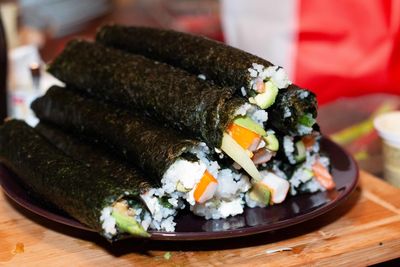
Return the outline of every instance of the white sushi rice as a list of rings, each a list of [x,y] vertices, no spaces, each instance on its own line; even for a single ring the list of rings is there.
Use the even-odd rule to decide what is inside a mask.
[[[313,128],[312,127],[308,127],[304,125],[300,124],[298,124],[297,127],[297,133],[301,136],[307,135],[312,133],[313,132]]]
[[[165,207],[159,202],[159,196],[155,195],[159,193],[157,189],[152,189],[145,193],[141,195],[142,200],[144,201],[151,214],[151,220],[149,224],[151,230],[152,229],[166,231],[174,231],[176,223],[173,220],[173,219],[177,213],[177,210],[180,209],[181,202],[178,199],[179,195],[174,193],[168,198],[168,202],[172,205],[172,208]],[[165,223],[169,221],[171,223]]]
[[[205,143],[201,143],[188,151],[199,158],[199,162],[191,162],[183,159],[179,159],[170,166],[161,180],[162,186],[155,194],[160,196],[166,194],[176,196],[173,200],[169,201],[172,204],[179,203],[180,200],[185,200],[189,205],[191,210],[196,214],[204,217],[208,219],[213,218],[225,218],[229,216],[233,216],[242,212],[244,203],[242,200],[244,192],[248,191],[251,185],[248,177],[228,168],[221,168],[217,162],[209,159],[210,150]],[[218,183],[217,189],[213,197],[209,200],[201,204],[196,202],[194,198],[194,192],[196,188],[196,184],[200,181],[205,170],[206,170],[217,179]],[[188,190],[184,192],[177,192],[177,188],[178,182]],[[245,112],[251,108],[251,105],[244,105],[241,112]],[[161,228],[163,221],[158,219]],[[151,227],[158,226],[152,223]],[[221,155],[223,151],[219,151]]]
[[[262,109],[255,108],[253,105],[253,109],[251,109],[249,110],[247,115],[255,122],[262,126],[263,126],[266,121],[267,123],[268,117],[268,112]]]
[[[161,181],[166,193],[170,194],[175,191],[179,182],[185,189],[190,189],[194,188],[197,183],[199,182],[207,168],[205,164],[201,161],[193,162],[183,159],[177,159],[167,170],[163,176]]]
[[[310,93],[307,91],[301,91],[298,95],[300,99],[304,99],[308,97]]]
[[[234,216],[243,213],[244,207],[244,202],[242,198],[244,197],[240,196],[236,198],[228,201],[221,199],[213,199],[202,204],[198,205],[191,206],[191,210],[194,214],[205,217],[207,219],[217,219],[226,218],[230,216]]]
[[[318,154],[320,151],[320,143],[319,141],[321,137],[320,133],[319,136],[316,137],[316,142],[314,142],[314,143],[310,150],[310,153],[314,154]]]
[[[241,106],[235,111],[234,116],[246,116],[249,111],[249,110],[253,108],[253,105],[249,104],[250,103],[246,103]]]
[[[238,197],[242,193],[246,192],[250,189],[251,185],[248,176],[234,171],[230,169],[223,169],[219,172],[218,179],[219,185],[215,194],[215,198],[220,199],[224,199],[229,200]]]
[[[190,149],[189,152],[197,156],[201,162],[203,162],[206,166],[207,171],[212,175],[217,178],[220,167],[217,161],[215,161],[209,160],[210,149],[209,148],[204,142],[200,142],[198,145]],[[223,155],[222,151],[218,149],[216,149],[216,153],[218,150],[220,155]]]
[[[244,87],[240,87],[242,88],[240,89],[242,94],[242,96],[246,96],[247,94],[247,93]]]
[[[301,192],[314,193],[320,191],[326,191],[326,187],[325,189],[319,182],[314,179],[312,179],[307,182],[301,185],[298,191]]]
[[[200,74],[199,73],[198,78],[202,80],[206,80],[206,76],[204,74]]]
[[[291,185],[291,195],[295,195],[298,193],[306,192],[313,193],[319,191],[323,191],[327,190],[315,179],[312,169],[312,165],[316,162],[317,157],[319,162],[325,167],[328,168],[330,164],[330,161],[328,157],[318,155],[318,154],[311,151],[307,152],[306,161],[299,166],[294,172],[290,178],[289,181]],[[313,145],[316,146],[319,148],[319,145]]]
[[[292,114],[290,109],[288,108],[290,107],[285,106],[284,108],[284,112],[283,116],[284,118],[288,118],[291,117]]]
[[[101,212],[100,221],[102,224],[102,228],[105,236],[110,239],[118,233],[118,231],[116,225],[116,220],[112,215],[113,209],[112,205],[104,208]],[[135,214],[134,219],[142,226],[145,231],[149,228],[152,218],[150,214],[147,210],[144,210],[139,208],[135,208]]]
[[[252,78],[249,85],[248,85],[250,89],[256,90],[256,85],[258,81],[265,81],[263,82],[270,80],[280,89],[286,88],[292,83],[289,79],[287,74],[284,69],[278,66],[270,66],[266,68],[266,67],[260,64],[254,63],[253,63],[251,67],[247,69],[253,79]]]
[[[272,168],[272,172],[276,174],[278,176],[284,179],[288,180],[288,178],[286,174],[278,167],[278,164],[281,162],[277,161],[276,160],[276,164],[274,164]]]
[[[264,110],[259,108],[255,105],[247,103],[246,103],[241,106],[235,111],[234,116],[246,116],[250,118],[262,127],[264,127],[264,123],[267,122],[268,118],[268,112]]]
[[[244,204],[243,197],[244,193],[250,189],[251,185],[248,176],[229,169],[222,169],[218,175],[218,188],[213,198],[201,204],[198,203],[190,207],[191,210],[194,214],[205,217],[207,219],[215,219],[226,218],[230,216],[234,216],[243,212]]]
[[[283,143],[284,152],[290,164],[296,164],[296,161],[294,157],[294,153],[295,149],[293,139],[293,137],[289,136],[284,136]]]
[[[212,161],[207,158],[210,150],[205,143],[199,143],[199,145],[190,149],[189,152],[197,156],[200,160],[194,162],[179,158],[167,169],[161,180],[162,187],[158,188],[152,188],[140,196],[146,205],[149,211],[140,209],[136,210],[137,214],[144,213],[142,216],[136,216],[135,219],[142,225],[145,230],[152,229],[162,231],[174,231],[176,223],[174,221],[177,210],[185,208],[184,199],[191,205],[195,205],[195,201],[193,195],[195,186],[200,180],[207,169],[214,177],[218,177],[220,166],[216,161]],[[115,219],[111,215],[112,211],[112,207],[108,207],[103,210],[100,218],[104,232],[110,236],[114,236],[117,232]],[[167,201],[172,207],[164,207],[159,201],[161,197],[167,197]],[[180,192],[176,189],[179,184],[188,190],[185,192]]]
[[[117,234],[116,224],[116,220],[111,215],[112,211],[112,207],[107,207],[102,210],[100,218],[100,222],[102,222],[102,228],[106,237],[108,238],[112,238],[113,236]]]
[[[202,142],[188,150],[188,152],[196,156],[200,160],[194,162],[180,158],[177,159],[165,172],[161,181],[162,186],[157,195],[161,196],[165,193],[169,195],[175,193],[192,204],[194,204],[194,200],[193,193],[196,185],[201,179],[206,170],[215,177],[217,177],[220,166],[216,161],[212,161],[207,158],[210,151],[206,144]],[[177,191],[179,185],[183,186],[186,192],[177,192]]]

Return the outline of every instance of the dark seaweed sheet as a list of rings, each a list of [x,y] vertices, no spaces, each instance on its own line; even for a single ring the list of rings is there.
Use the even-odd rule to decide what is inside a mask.
[[[129,195],[136,198],[140,193],[138,184],[143,178],[137,176],[135,180],[117,181],[108,175],[96,168],[86,166],[80,162],[69,157],[50,143],[24,122],[16,120],[12,120],[4,123],[0,128],[0,161],[17,174],[25,186],[31,190],[38,196],[60,208],[84,224],[94,229],[100,233],[102,232],[101,223],[99,219],[103,208],[110,205],[121,197]]]
[[[64,50],[54,61],[50,66],[49,72],[64,82],[90,94],[125,106],[130,109],[141,109],[156,118],[186,133],[201,139],[211,146],[219,147],[222,141],[223,133],[233,119],[235,110],[244,103],[243,99],[232,97],[234,88],[222,88],[202,80],[193,75],[165,64],[154,61],[141,56],[129,54],[105,47],[99,44],[76,40],[69,43]]]
[[[242,95],[240,91],[242,87],[248,90],[248,85],[251,79],[248,70],[255,63],[261,64],[267,67],[273,65],[265,60],[241,50],[207,38],[186,33],[169,30],[143,27],[112,25],[107,25],[100,28],[96,36],[96,41],[105,45],[111,47],[132,53],[139,54],[186,70],[195,74],[204,74],[208,80],[212,80],[221,85],[226,86],[235,86],[238,95]],[[286,134],[297,134],[297,127],[298,119],[305,113],[315,114],[316,118],[317,107],[315,95],[311,92],[307,90],[291,84],[287,90],[280,90],[274,105],[267,110],[274,114],[270,118],[269,124]],[[306,99],[302,100],[294,97],[301,91],[308,91],[311,95]],[[287,105],[293,115],[291,118],[283,118],[283,107]]]
[[[317,102],[315,94],[309,91],[305,91],[309,93],[307,97],[303,99],[299,97],[305,90],[298,87],[294,85],[290,85],[288,89],[280,89],[280,92],[277,97],[276,102],[270,107],[269,112],[269,120],[266,122],[274,127],[273,128],[284,134],[294,135],[298,135],[297,127],[299,122],[300,117],[308,113],[312,115],[315,119],[317,116]],[[290,111],[291,116],[285,117],[286,110]]]
[[[54,86],[47,91],[44,96],[35,100],[32,104],[32,109],[40,120],[54,124],[59,127],[98,142],[107,146],[133,164],[141,168],[147,176],[152,178],[159,182],[167,168],[183,153],[195,145],[197,141],[190,139],[186,139],[171,129],[165,128],[146,118],[138,114],[129,113],[114,106],[109,105],[82,95],[72,90],[68,90],[64,88]]]
[[[205,37],[169,30],[144,27],[138,27],[114,25],[107,25],[100,28],[96,36],[96,41],[108,46],[138,54],[185,69],[196,74],[204,74],[207,78],[215,81],[219,84],[226,86],[233,86],[239,89],[243,86],[247,88],[251,78],[247,68],[252,67],[252,63],[262,64],[266,67],[273,65],[268,61],[241,50]]]
[[[98,145],[91,144],[88,142],[65,132],[49,124],[41,122],[34,129],[47,139],[51,143],[67,155],[91,168],[95,168],[109,175],[113,179],[120,183],[125,184],[131,181],[138,180],[138,188],[141,193],[145,193],[150,188],[158,185],[159,184],[149,178],[145,178],[141,171],[127,163],[120,160],[97,144]]]

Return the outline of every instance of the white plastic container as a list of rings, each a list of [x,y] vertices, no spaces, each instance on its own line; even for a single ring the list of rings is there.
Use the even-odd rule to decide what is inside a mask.
[[[400,111],[396,111],[394,112],[386,113],[379,116],[374,120],[374,125],[379,135],[382,139],[383,147],[383,158],[384,176],[385,180],[395,186],[400,187]]]

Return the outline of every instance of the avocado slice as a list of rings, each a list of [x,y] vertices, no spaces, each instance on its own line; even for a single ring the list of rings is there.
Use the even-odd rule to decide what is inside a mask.
[[[266,91],[263,93],[258,94],[250,100],[248,101],[253,102],[261,108],[263,109],[267,109],[269,107],[274,103],[279,91],[278,87],[271,81],[266,81],[265,84]]]
[[[249,194],[249,196],[252,200],[265,205],[269,205],[271,196],[271,193],[267,186],[260,182],[258,182],[254,184]]]
[[[262,136],[266,135],[266,131],[264,130],[262,126],[255,122],[250,118],[246,116],[240,116],[236,118],[235,118],[233,122],[234,123],[238,125],[256,133]]]
[[[263,137],[266,143],[266,148],[271,151],[278,151],[279,147],[279,142],[277,138],[274,134],[269,134],[265,136],[263,136]]]
[[[294,157],[297,163],[298,162],[305,160],[306,156],[306,149],[304,143],[300,140],[295,143],[295,144],[297,152],[296,153]]]
[[[115,219],[118,229],[122,232],[131,234],[135,236],[146,237],[150,237],[150,234],[146,232],[140,223],[139,223],[133,218],[127,215],[121,213],[115,210],[114,209],[111,216]]]

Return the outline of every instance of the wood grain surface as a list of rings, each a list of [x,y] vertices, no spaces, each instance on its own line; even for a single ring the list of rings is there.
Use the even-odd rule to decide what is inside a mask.
[[[361,170],[360,175],[360,184],[357,189],[344,204],[322,216],[295,226],[273,232],[226,240],[191,242],[160,242],[136,240],[132,239],[113,244],[108,243],[96,234],[78,230],[49,221],[29,212],[15,204],[1,192],[0,197],[0,266],[159,266],[205,266],[214,265],[293,266],[305,265],[332,266],[364,266],[400,257],[400,190]]]

